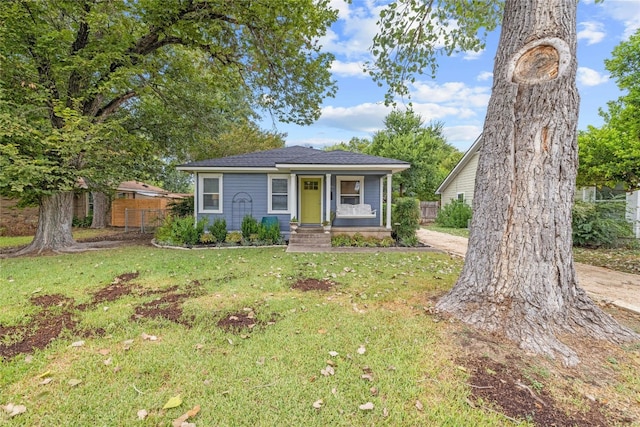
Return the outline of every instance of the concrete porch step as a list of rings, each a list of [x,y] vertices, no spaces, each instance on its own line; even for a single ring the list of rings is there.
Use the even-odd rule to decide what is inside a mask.
[[[289,247],[298,247],[302,246],[312,248],[331,248],[331,233],[324,233],[324,230],[320,227],[299,227],[296,233],[289,236]]]

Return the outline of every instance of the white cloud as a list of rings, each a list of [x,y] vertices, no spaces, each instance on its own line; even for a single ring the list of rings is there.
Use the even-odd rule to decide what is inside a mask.
[[[477,60],[481,58],[485,51],[485,49],[482,49],[477,52],[472,51],[468,51],[464,52],[464,54],[463,59],[468,60]]]
[[[460,125],[462,126],[443,127],[444,134],[448,142],[457,148],[462,151],[466,151],[482,132],[482,126],[468,125]]]
[[[610,76],[602,74],[595,70],[585,67],[578,67],[577,72],[576,78],[579,83],[586,86],[596,86],[608,82]]]
[[[343,77],[349,77],[366,78],[369,76],[363,70],[363,63],[357,62],[345,62],[338,60],[334,60],[332,64],[331,69],[332,73],[338,76]]]
[[[604,31],[604,27],[602,23],[593,21],[586,21],[578,24],[579,30],[577,34],[578,40],[587,40],[587,45],[590,45],[598,43],[603,40],[606,35]]]
[[[602,11],[614,19],[622,22],[625,28],[623,36],[624,40],[628,39],[640,26],[640,2],[633,0],[608,0],[601,5]]]
[[[391,107],[387,107],[382,103],[364,103],[349,107],[337,107],[331,106],[323,107],[321,116],[316,123],[322,126],[334,127],[346,130],[358,132],[374,132],[384,127],[383,121],[386,116],[391,111]]]
[[[416,82],[412,88],[412,98],[417,101],[429,102],[455,106],[464,106],[468,108],[484,108],[488,103],[490,95],[490,87],[481,86],[471,87],[462,82],[448,82],[440,85],[432,82]]]
[[[492,80],[493,78],[493,73],[488,71],[482,71],[476,78],[476,80],[481,81],[485,81]]]

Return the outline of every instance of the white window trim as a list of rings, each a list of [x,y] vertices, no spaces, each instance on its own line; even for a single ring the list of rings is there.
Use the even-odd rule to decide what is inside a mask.
[[[199,213],[223,213],[223,174],[202,173],[198,175],[198,209]],[[212,178],[217,178],[219,181],[219,210],[204,209],[204,179],[209,179]]]
[[[360,183],[360,205],[364,204],[365,197],[364,190],[365,189],[364,182],[364,176],[336,176],[336,188],[337,196],[336,203],[340,205],[342,195],[341,192],[341,181],[353,181],[358,180]]]
[[[290,214],[291,210],[291,176],[284,174],[268,174],[268,214]],[[272,179],[282,179],[287,181],[287,210],[274,210],[272,206]]]

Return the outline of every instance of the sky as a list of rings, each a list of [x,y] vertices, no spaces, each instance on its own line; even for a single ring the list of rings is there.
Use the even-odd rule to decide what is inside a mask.
[[[392,107],[386,107],[383,102],[386,89],[378,87],[369,76],[362,72],[362,64],[371,59],[369,48],[377,29],[376,22],[380,11],[389,0],[353,0],[350,4],[342,0],[331,0],[332,7],[339,10],[339,17],[321,41],[324,50],[333,53],[335,57],[331,72],[339,87],[335,98],[328,98],[324,101],[320,118],[309,127],[275,122],[269,117],[263,121],[262,128],[286,133],[286,146],[301,145],[321,148],[341,142],[347,142],[353,137],[370,139],[376,131],[384,128],[384,118],[392,111]],[[461,151],[466,151],[481,132],[491,91],[493,63],[499,36],[499,29],[489,35],[485,49],[477,53],[462,53],[451,57],[443,56],[438,58],[439,66],[435,80],[428,76],[418,76],[415,83],[410,89],[413,108],[428,123],[432,121],[442,121],[447,141]],[[578,129],[586,129],[588,125],[599,126],[603,123],[597,111],[621,94],[605,68],[604,60],[610,58],[613,48],[634,33],[640,26],[640,0],[606,0],[602,3],[596,3],[592,0],[579,0],[577,21],[578,57],[577,84],[581,99]]]

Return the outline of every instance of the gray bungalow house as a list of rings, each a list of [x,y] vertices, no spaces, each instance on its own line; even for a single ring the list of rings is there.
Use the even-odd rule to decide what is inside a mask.
[[[392,174],[410,168],[410,163],[398,160],[343,151],[325,151],[299,146],[292,146],[283,148],[181,164],[177,169],[195,174],[195,215],[197,220],[208,216],[210,224],[218,217],[226,220],[228,230],[240,230],[244,215],[251,215],[259,221],[266,217],[279,222],[281,231],[287,238],[290,230],[290,221],[295,218],[302,227],[320,226],[324,222],[332,222],[333,227],[342,231],[374,230],[388,234],[391,229],[390,204],[387,204],[386,220],[383,224],[383,200],[391,200]]]

